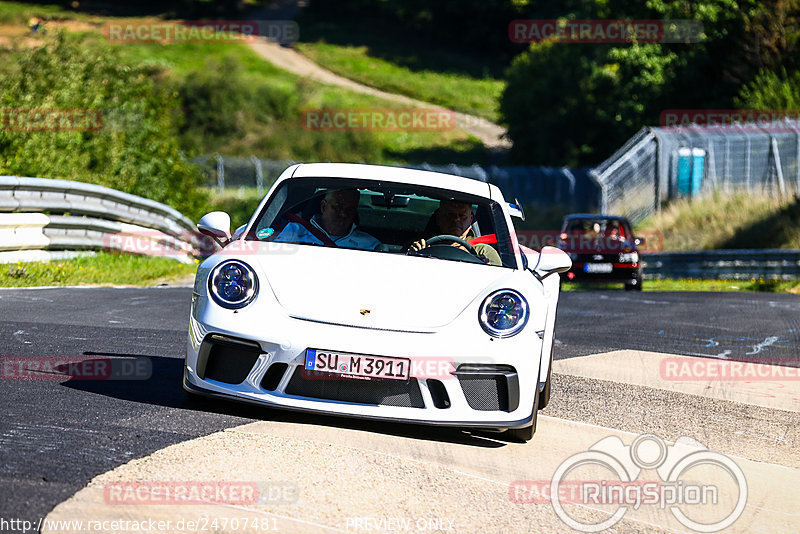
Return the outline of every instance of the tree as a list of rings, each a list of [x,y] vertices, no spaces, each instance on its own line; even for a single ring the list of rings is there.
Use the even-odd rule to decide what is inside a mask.
[[[126,65],[111,47],[94,48],[83,45],[74,38],[59,34],[39,47],[7,53],[0,81],[0,108],[34,110],[84,110],[101,116],[99,128],[80,131],[27,131],[23,128],[6,128],[0,132],[0,174],[75,180],[99,184],[166,203],[191,216],[197,216],[206,196],[198,189],[202,175],[180,153],[177,133],[180,110],[176,92],[161,77],[160,71],[151,67]]]

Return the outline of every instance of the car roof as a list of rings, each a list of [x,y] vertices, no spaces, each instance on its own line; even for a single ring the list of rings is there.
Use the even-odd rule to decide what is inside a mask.
[[[566,216],[565,216],[564,220],[583,219],[596,219],[615,220],[628,222],[627,218],[620,216],[609,215],[595,214],[571,214]]]
[[[496,186],[471,178],[456,176],[442,173],[399,167],[344,163],[310,163],[297,165],[291,174],[284,173],[278,181],[293,178],[334,178],[338,177],[352,179],[377,180],[432,187],[464,193],[501,201],[502,195]]]

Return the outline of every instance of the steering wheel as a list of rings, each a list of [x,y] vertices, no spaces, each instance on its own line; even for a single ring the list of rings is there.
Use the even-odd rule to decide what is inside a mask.
[[[442,234],[444,235],[438,235],[427,240],[426,241],[426,245],[431,246],[436,245],[442,243],[456,243],[466,248],[468,252],[478,258],[478,254],[474,247],[465,240],[456,236]],[[409,254],[413,253],[410,250]]]
[[[463,239],[452,235],[438,235],[426,241],[427,248],[416,251],[410,250],[406,253],[410,255],[429,256],[442,259],[453,260],[484,264],[486,262],[477,252],[473,246]],[[441,243],[457,243],[465,248],[441,245]]]

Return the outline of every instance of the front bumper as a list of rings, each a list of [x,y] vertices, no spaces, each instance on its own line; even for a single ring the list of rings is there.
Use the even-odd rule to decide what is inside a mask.
[[[613,263],[611,272],[605,273],[598,273],[586,272],[585,267],[592,262],[576,262],[564,278],[565,281],[584,282],[623,282],[627,283],[635,281],[640,282],[642,278],[642,263]]]
[[[435,333],[394,332],[312,322],[278,315],[264,321],[275,335],[243,335],[232,330],[234,311],[213,309],[205,313],[201,302],[191,316],[183,385],[189,392],[291,410],[390,421],[492,429],[520,428],[531,424],[539,389],[539,371],[542,343],[533,324],[528,324],[523,332],[509,339],[495,339],[482,332],[458,336],[458,325],[450,325]],[[354,353],[408,358],[435,372],[412,376],[410,380],[359,380],[334,376],[309,375],[303,368],[306,349],[310,347]]]

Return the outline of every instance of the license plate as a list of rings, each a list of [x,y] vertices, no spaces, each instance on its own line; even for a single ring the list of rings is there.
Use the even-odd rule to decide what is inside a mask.
[[[586,273],[611,273],[613,269],[613,264],[609,263],[587,263],[584,267]]]
[[[311,349],[307,349],[304,366],[304,370],[370,379],[375,378],[383,379],[408,380],[410,373],[410,359],[378,356],[371,356]]]

